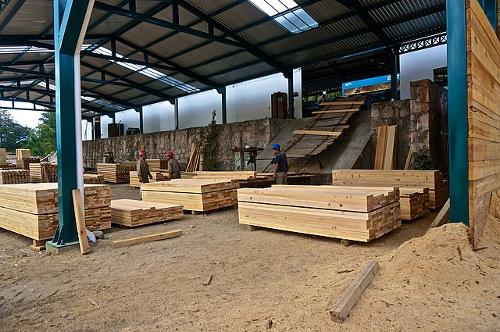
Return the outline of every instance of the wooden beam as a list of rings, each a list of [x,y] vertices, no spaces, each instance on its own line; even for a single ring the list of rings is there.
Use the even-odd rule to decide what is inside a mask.
[[[348,109],[339,109],[333,110],[315,111],[310,114],[322,114],[339,113],[351,112],[355,112],[359,111],[359,108],[352,108]]]
[[[357,277],[348,288],[344,290],[342,294],[330,311],[330,315],[332,320],[340,322],[344,321],[347,317],[361,295],[373,279],[378,270],[379,266],[378,261],[370,261],[367,266]]]
[[[85,254],[90,252],[89,242],[87,236],[87,230],[85,225],[85,221],[84,212],[81,204],[82,200],[81,193],[79,189],[73,189],[72,192],[73,204],[78,235],[80,247],[81,254]]]
[[[365,103],[365,100],[362,100],[358,101],[343,101],[325,102],[321,103],[320,106],[334,106],[353,105],[361,105]]]
[[[149,242],[162,240],[177,237],[183,234],[183,230],[176,230],[172,231],[164,232],[160,233],[141,236],[127,239],[112,241],[112,245],[114,248],[133,245]]]
[[[292,133],[295,135],[311,135],[324,136],[328,136],[339,137],[340,136],[342,132],[321,131],[313,130],[308,130],[298,129],[300,130],[296,130]]]
[[[434,228],[439,226],[443,224],[448,220],[450,207],[450,199],[448,199],[434,220],[429,227],[430,228]]]

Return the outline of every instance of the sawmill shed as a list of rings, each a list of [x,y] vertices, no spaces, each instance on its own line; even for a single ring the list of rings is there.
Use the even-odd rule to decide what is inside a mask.
[[[498,330],[500,326],[500,157],[500,4],[495,0],[78,0],[0,0],[0,112],[37,124],[39,113],[55,113],[54,151],[42,156],[25,146],[4,149],[4,131],[0,132],[0,307],[0,322],[8,331],[57,328],[64,330],[225,330],[230,331],[293,330],[329,331],[344,330]]]

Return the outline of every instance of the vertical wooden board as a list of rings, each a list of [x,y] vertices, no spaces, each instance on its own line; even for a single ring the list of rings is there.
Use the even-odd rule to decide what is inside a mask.
[[[387,126],[386,133],[386,145],[384,157],[383,162],[383,169],[388,170],[395,169],[396,156],[397,148],[397,138],[396,134],[397,126],[393,125],[394,126]]]
[[[383,169],[384,158],[385,154],[386,144],[386,140],[387,126],[380,126],[379,128],[378,126],[377,143],[376,147],[375,162],[374,169],[379,170]]]
[[[85,254],[90,252],[90,249],[86,231],[85,222],[84,212],[82,206],[82,200],[81,193],[79,189],[73,189],[72,192],[73,203],[76,223],[81,253]]]

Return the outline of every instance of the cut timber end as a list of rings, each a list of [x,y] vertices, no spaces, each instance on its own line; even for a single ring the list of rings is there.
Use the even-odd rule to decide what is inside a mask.
[[[363,292],[371,282],[378,270],[379,266],[378,261],[370,261],[367,266],[357,277],[348,288],[346,288],[340,297],[334,305],[330,312],[331,319],[338,322],[343,322],[347,317],[359,298]]]
[[[111,243],[114,248],[139,244],[148,242],[157,241],[180,236],[183,234],[183,230],[176,230],[160,233],[142,236],[126,239],[114,241]]]

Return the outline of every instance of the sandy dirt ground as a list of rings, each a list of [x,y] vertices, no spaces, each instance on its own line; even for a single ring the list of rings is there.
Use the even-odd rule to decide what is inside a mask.
[[[498,331],[500,327],[500,280],[498,272],[499,237],[493,236],[487,249],[474,252],[467,245],[464,226],[446,225],[422,239],[435,214],[404,225],[394,232],[368,244],[355,244],[346,248],[337,240],[269,230],[249,231],[238,226],[236,208],[203,215],[188,215],[178,221],[133,229],[112,229],[106,232],[110,239],[98,241],[91,254],[83,256],[76,250],[60,254],[34,253],[29,249],[30,240],[0,229],[0,331],[22,331],[56,329],[62,331],[126,331],[149,330],[172,331],[398,331],[454,331],[463,330]],[[381,262],[380,272],[345,322],[337,323],[330,320],[328,312],[343,290],[373,258]],[[182,228],[184,235],[177,238],[117,249],[111,247],[111,240]],[[113,186],[113,198],[138,198],[138,190],[131,190],[124,186]],[[203,284],[211,274],[213,279],[207,287]],[[461,247],[461,259],[456,248]]]

